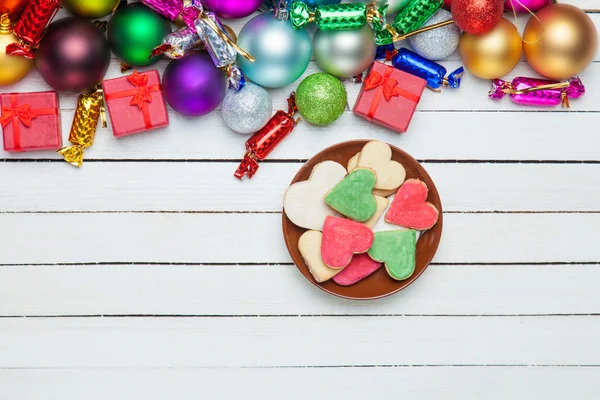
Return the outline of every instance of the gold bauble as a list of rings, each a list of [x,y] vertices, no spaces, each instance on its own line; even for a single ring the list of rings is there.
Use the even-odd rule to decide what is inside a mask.
[[[543,8],[536,14],[538,19],[534,18],[530,19],[524,31],[524,40],[532,43],[524,43],[524,50],[527,61],[536,72],[549,78],[560,80],[567,79],[580,73],[591,63],[595,56],[597,49],[597,33],[596,28],[590,17],[582,10],[574,6],[566,4],[552,4]]]
[[[480,78],[487,79],[493,79],[498,78],[507,74],[518,64],[522,53],[522,42],[517,29],[511,22],[504,18],[502,18],[492,31],[482,35],[475,35],[467,33],[463,33],[460,40],[459,49],[462,60],[466,68],[474,75]]]
[[[17,38],[12,32],[12,28],[8,14],[5,14],[0,17],[0,86],[4,86],[11,85],[23,79],[34,66],[34,61],[24,57],[6,54],[5,50],[6,46],[12,43],[18,42]]]

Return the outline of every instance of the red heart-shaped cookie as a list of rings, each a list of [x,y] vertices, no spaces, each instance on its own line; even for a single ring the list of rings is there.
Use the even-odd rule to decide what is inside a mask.
[[[428,194],[428,189],[425,183],[417,179],[410,179],[405,181],[399,189],[385,217],[386,222],[412,229],[419,230],[425,230],[429,229],[435,225],[439,216],[439,212],[434,205],[426,201]]]
[[[363,224],[347,219],[329,216],[325,220],[322,237],[321,250],[322,261],[331,268],[345,268],[350,262],[354,254],[363,253],[367,252],[373,243],[374,237],[372,230]]]

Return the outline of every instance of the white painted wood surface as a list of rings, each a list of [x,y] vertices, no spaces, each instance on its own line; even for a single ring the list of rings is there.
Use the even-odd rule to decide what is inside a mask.
[[[101,129],[82,169],[77,171],[53,153],[4,154],[0,169],[0,348],[0,400],[65,399],[195,399],[332,397],[350,399],[597,399],[600,392],[600,246],[600,55],[582,76],[589,93],[572,103],[572,110],[525,108],[486,99],[489,84],[467,75],[461,90],[425,94],[408,133],[399,135],[366,123],[349,112],[360,87],[348,82],[349,110],[332,126],[319,129],[303,123],[273,152],[252,181],[238,182],[232,175],[243,153],[246,138],[226,129],[218,111],[203,118],[187,119],[170,112],[171,125],[164,130],[119,140]],[[445,212],[444,236],[434,263],[411,287],[393,297],[371,302],[355,302],[334,298],[309,285],[293,266],[283,244],[280,227],[282,193],[302,163],[326,146],[355,138],[375,138],[395,144],[421,160],[439,188]],[[21,83],[2,91],[48,90],[35,71]],[[69,131],[76,95],[61,95],[64,137]],[[272,91],[275,106],[280,109],[293,86]],[[591,10],[600,8],[596,0],[572,0],[573,4]],[[523,61],[509,77],[533,74]],[[452,69],[460,64],[456,54],[443,64]],[[113,62],[108,76],[119,76],[117,62]],[[589,14],[600,27],[600,13]],[[239,32],[244,20],[230,23]],[[306,74],[319,70],[313,62]],[[161,73],[167,64],[164,60],[157,65]]]

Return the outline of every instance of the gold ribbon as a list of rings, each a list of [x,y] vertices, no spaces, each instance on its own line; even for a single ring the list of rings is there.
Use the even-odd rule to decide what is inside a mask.
[[[241,55],[247,59],[251,62],[255,62],[255,58],[241,48],[226,35],[204,12],[202,12],[199,16],[218,36],[233,48]]]

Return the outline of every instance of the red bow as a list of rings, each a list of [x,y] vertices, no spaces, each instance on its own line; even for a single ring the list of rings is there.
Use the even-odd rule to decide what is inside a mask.
[[[137,92],[130,101],[130,105],[134,106],[134,105],[138,106],[141,111],[144,106],[144,103],[148,103],[152,102],[152,97],[149,90],[147,86],[148,82],[148,76],[135,71],[132,75],[128,76],[127,78],[130,83],[137,88]]]
[[[392,97],[400,96],[401,92],[397,86],[399,82],[391,78],[382,76],[381,74],[374,70],[373,69],[366,79],[364,83],[365,90],[370,90],[381,87],[385,98],[389,102]]]
[[[2,115],[0,118],[0,122],[2,127],[6,127],[15,118],[19,120],[22,124],[30,128],[32,124],[32,119],[36,118],[39,114],[32,112],[30,104],[24,104],[15,108],[6,107],[2,108]]]

